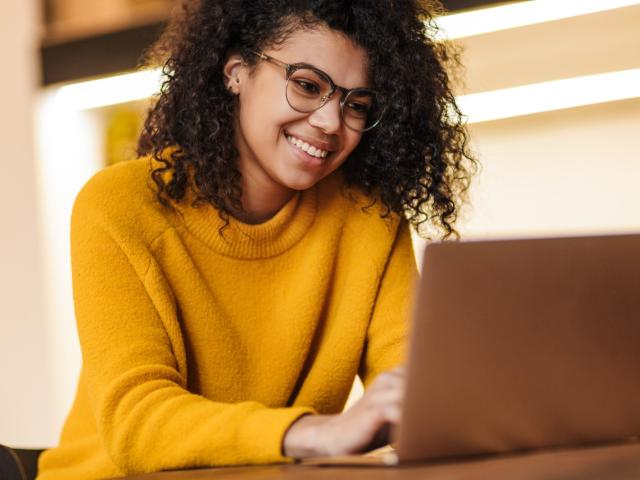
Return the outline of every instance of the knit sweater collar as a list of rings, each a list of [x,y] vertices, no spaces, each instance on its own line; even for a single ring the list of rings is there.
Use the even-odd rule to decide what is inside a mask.
[[[203,204],[193,208],[189,202],[182,204],[179,209],[183,216],[185,228],[213,250],[223,255],[237,258],[250,259],[265,258],[279,255],[294,246],[305,234],[311,226],[315,218],[317,207],[317,186],[297,193],[270,219],[260,224],[252,225],[241,222],[233,217],[229,217],[229,225],[225,227],[225,222],[220,218],[217,210],[209,204]]]

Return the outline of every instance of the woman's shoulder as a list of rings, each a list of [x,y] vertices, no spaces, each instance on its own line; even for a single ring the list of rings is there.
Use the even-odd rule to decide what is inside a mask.
[[[83,222],[98,225],[107,230],[115,229],[120,230],[159,230],[166,229],[170,224],[169,219],[170,211],[161,205],[156,196],[155,188],[150,175],[153,165],[148,157],[122,162],[104,169],[95,174],[84,186],[79,193],[74,204],[73,217],[76,220],[81,217]]]
[[[83,195],[103,195],[106,191],[110,192],[119,191],[123,193],[134,193],[139,182],[140,178],[147,177],[151,167],[150,159],[146,157],[120,162],[102,169],[96,173],[87,181],[82,189]]]
[[[397,213],[390,211],[374,193],[368,194],[362,187],[348,183],[343,173],[338,170],[323,180],[318,187],[318,194],[320,211],[340,219],[346,232],[351,231],[361,237],[369,236],[379,241],[385,239],[393,241],[399,226],[403,223],[401,217]]]

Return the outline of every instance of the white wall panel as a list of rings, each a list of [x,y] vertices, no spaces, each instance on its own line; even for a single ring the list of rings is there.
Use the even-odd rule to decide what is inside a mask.
[[[43,308],[42,272],[37,205],[36,179],[34,162],[33,107],[37,83],[37,4],[35,0],[2,0],[2,27],[0,31],[0,55],[3,67],[0,77],[0,146],[0,170],[2,174],[0,185],[0,295],[0,366],[2,377],[0,384],[0,442],[16,446],[48,445],[54,434],[49,410],[51,393],[50,378],[47,371],[48,347],[47,343],[48,333]]]

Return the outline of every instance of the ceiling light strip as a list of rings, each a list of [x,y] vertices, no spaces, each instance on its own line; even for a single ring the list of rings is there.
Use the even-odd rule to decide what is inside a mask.
[[[437,23],[443,30],[441,39],[455,39],[557,20],[636,5],[640,5],[640,0],[530,0],[515,3],[443,16],[438,19]]]
[[[69,110],[85,110],[129,102],[148,98],[158,93],[161,86],[162,74],[160,69],[149,69],[105,78],[66,85],[59,88],[54,100],[62,107]]]
[[[466,95],[457,98],[458,107],[468,118],[470,124],[513,117],[615,101],[640,97],[640,69],[627,70],[546,82],[498,90]]]
[[[640,97],[640,69],[628,70],[546,82],[492,91],[461,96],[457,99],[461,110],[469,119],[469,123],[475,123],[575,107]],[[86,110],[149,98],[158,92],[161,80],[161,70],[148,70],[119,76],[69,85],[59,88],[54,100],[60,107],[67,110]]]

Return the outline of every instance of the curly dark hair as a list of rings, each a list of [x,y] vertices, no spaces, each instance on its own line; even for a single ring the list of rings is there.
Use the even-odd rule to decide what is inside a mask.
[[[251,68],[258,60],[251,52],[280,44],[299,28],[312,29],[325,26],[345,34],[368,54],[371,85],[387,99],[387,110],[382,123],[376,128],[364,134],[358,146],[341,166],[347,186],[357,186],[375,202],[383,204],[383,217],[393,212],[403,216],[420,231],[432,226],[442,238],[459,237],[454,225],[477,165],[469,149],[464,120],[456,104],[449,74],[460,66],[458,53],[449,44],[435,40],[438,28],[433,19],[445,11],[437,0],[185,0],[159,40],[146,55],[146,63],[162,62],[165,78],[159,96],[149,112],[138,145],[138,155],[150,155],[163,165],[151,171],[159,202],[166,206],[184,199],[187,189],[192,189],[198,202],[210,202],[227,222],[232,210],[241,211],[241,175],[236,165],[238,153],[230,139],[234,138],[234,97],[225,87],[223,67],[229,52],[238,52]],[[165,172],[172,173],[169,182],[165,181]]]

